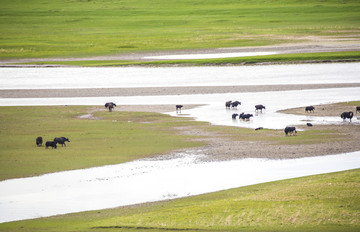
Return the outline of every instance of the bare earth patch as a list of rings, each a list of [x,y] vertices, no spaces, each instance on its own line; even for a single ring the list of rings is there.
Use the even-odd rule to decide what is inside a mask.
[[[211,132],[197,128],[179,128],[180,133],[202,136],[199,140],[206,142],[208,145],[202,148],[202,152],[208,156],[203,160],[212,161],[218,161],[238,159],[249,158],[287,159],[292,158],[310,157],[351,152],[360,150],[360,145],[359,141],[360,135],[360,126],[348,124],[349,125],[328,125],[317,126],[310,128],[301,128],[307,130],[315,130],[334,131],[329,134],[330,138],[329,140],[325,138],[323,142],[291,144],[293,139],[294,140],[303,135],[301,131],[294,137],[286,137],[282,130],[272,131],[271,134],[280,138],[284,138],[285,141],[262,141],[262,135],[260,131],[258,138],[261,140],[256,140],[256,137],[250,140],[242,140],[242,138],[237,139],[232,136],[223,135],[215,132]],[[290,144],[285,144],[289,142]]]
[[[314,112],[308,112],[310,113],[305,112],[305,107],[301,107],[283,110],[279,111],[279,112],[283,113],[292,114],[304,115],[319,116],[336,116],[340,117],[341,112],[346,112],[350,111],[354,112],[354,117],[359,116],[360,118],[360,114],[356,115],[356,107],[354,106],[348,105],[346,104],[336,103],[334,104],[330,104],[314,105],[315,109]]]
[[[178,133],[197,137],[193,140],[205,142],[207,145],[203,147],[193,149],[194,154],[198,154],[200,149],[202,154],[206,154],[204,161],[217,161],[252,158],[285,159],[318,156],[351,152],[360,150],[360,124],[345,123],[341,125],[314,125],[313,127],[297,126],[297,128],[302,129],[296,136],[285,136],[284,130],[265,130],[255,131],[251,129],[237,128],[231,128],[229,133],[229,127],[219,127],[215,130],[211,129],[213,126],[203,126],[194,125],[175,128]],[[170,112],[175,110],[175,105],[118,105],[114,111],[158,112],[159,113]],[[313,115],[322,116],[337,116],[337,112],[344,110],[348,111],[354,107],[339,103],[337,104],[331,104],[315,106],[316,109]],[[99,106],[90,109],[89,113],[81,118],[88,119],[98,119],[93,116],[93,112],[107,110]],[[289,109],[282,112],[284,113],[305,114],[303,106],[302,108]],[[199,105],[186,105],[187,109],[201,106]],[[314,132],[314,135],[307,135],[307,132]],[[191,148],[186,150],[191,153]],[[311,136],[315,136],[313,140]]]

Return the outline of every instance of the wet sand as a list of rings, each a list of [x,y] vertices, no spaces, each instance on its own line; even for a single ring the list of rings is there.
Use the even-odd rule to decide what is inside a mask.
[[[45,98],[68,97],[100,97],[123,96],[145,96],[168,95],[208,94],[223,93],[232,93],[255,92],[280,91],[314,89],[339,88],[356,87],[360,87],[360,83],[340,83],[336,84],[302,84],[280,85],[253,85],[231,86],[210,86],[176,87],[155,87],[133,88],[95,88],[73,89],[22,89],[0,90],[0,98]]]

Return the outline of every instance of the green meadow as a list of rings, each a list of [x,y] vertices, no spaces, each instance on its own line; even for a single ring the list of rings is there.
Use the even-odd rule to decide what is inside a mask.
[[[13,232],[20,231],[84,232],[117,231],[127,232],[138,231],[152,231],[156,232],[165,231],[257,231],[314,231],[335,232],[344,231],[348,232],[360,230],[360,169],[342,172],[291,179],[255,185],[191,197],[167,201],[151,203],[129,207],[92,211],[16,222],[4,223],[0,224],[0,231],[9,231]]]
[[[356,0],[250,0],[126,0],[119,1],[104,0],[2,0],[0,10],[0,59],[13,58],[46,57],[81,57],[147,51],[232,47],[255,46],[305,41],[311,36],[333,36],[344,39],[354,38],[358,37],[360,22],[360,2]]]
[[[32,176],[59,171],[76,169],[120,163],[162,154],[178,149],[203,145],[203,143],[190,141],[191,136],[181,136],[175,133],[173,127],[185,125],[190,125],[196,122],[190,122],[188,118],[173,118],[162,114],[146,113],[132,113],[108,112],[101,106],[100,111],[94,114],[102,120],[80,119],[76,116],[87,114],[88,106],[62,106],[32,107],[0,107],[0,180],[12,178]],[[57,149],[36,146],[35,139],[42,135],[44,142],[51,141],[56,137],[66,136],[70,141],[65,148],[58,144]]]

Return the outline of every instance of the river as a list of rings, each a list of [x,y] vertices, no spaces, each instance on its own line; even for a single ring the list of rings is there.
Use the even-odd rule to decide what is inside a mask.
[[[198,159],[204,155],[200,149],[195,153],[176,153],[155,159],[140,160],[122,164],[49,174],[36,177],[0,181],[0,222],[13,221],[76,212],[114,207],[152,201],[170,199],[288,178],[360,168],[360,151],[329,156],[284,160],[248,159],[218,162],[202,162]],[[189,86],[248,85],[339,83],[359,83],[359,63],[346,64],[290,65],[232,67],[153,68],[88,68],[0,69],[0,89],[98,88],[121,87]],[[197,120],[208,121],[214,124],[255,128],[259,126],[278,129],[288,125],[304,124],[304,120],[317,124],[343,124],[341,117],[317,117],[280,114],[276,111],[287,108],[354,100],[360,99],[360,87],[340,88],[268,92],[157,96],[65,98],[0,98],[0,105],[102,105],[107,101],[115,101],[118,105],[151,104],[184,104],[184,111],[180,115],[173,112],[167,112],[175,116],[193,117]],[[249,122],[233,121],[230,115],[235,112],[252,112],[254,116]],[[239,100],[243,104],[236,110],[225,110],[224,102],[228,100]],[[263,104],[267,106],[264,113],[254,114],[254,104]],[[204,104],[204,106],[192,109],[186,109],[186,104]],[[359,119],[355,118],[353,123],[359,123]]]

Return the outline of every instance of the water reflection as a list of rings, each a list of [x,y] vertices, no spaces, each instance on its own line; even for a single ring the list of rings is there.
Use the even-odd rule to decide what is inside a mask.
[[[150,159],[109,166],[49,174],[37,177],[9,180],[0,182],[0,222],[42,217],[73,212],[100,209],[145,202],[162,200],[194,195],[254,184],[302,176],[360,168],[360,151],[337,155],[286,160],[251,159],[217,162],[201,162],[202,154],[199,150],[197,154],[188,154],[184,153],[174,154],[163,159]]]

